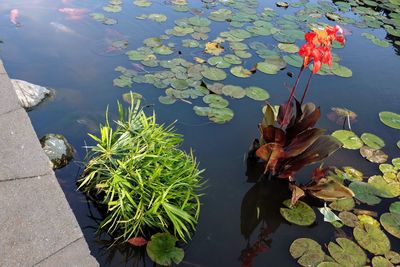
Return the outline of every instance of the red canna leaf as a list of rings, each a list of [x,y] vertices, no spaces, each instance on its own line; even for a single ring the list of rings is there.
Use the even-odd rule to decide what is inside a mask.
[[[142,237],[136,237],[129,239],[127,242],[132,245],[135,246],[140,247],[146,245],[148,241]]]

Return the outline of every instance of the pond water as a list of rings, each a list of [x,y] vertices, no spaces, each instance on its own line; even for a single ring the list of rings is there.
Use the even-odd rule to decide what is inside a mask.
[[[188,1],[188,11],[176,11],[169,1],[149,0],[151,7],[141,7],[129,1],[123,1],[121,12],[114,13],[102,11],[108,1],[90,0],[2,0],[0,4],[0,38],[4,43],[0,45],[0,55],[11,78],[20,79],[56,89],[55,98],[28,113],[39,137],[49,133],[62,133],[76,149],[75,161],[56,174],[93,254],[102,266],[134,266],[142,264],[130,256],[130,248],[107,249],[109,244],[95,236],[98,214],[95,209],[75,187],[86,151],[82,146],[92,143],[86,132],[95,133],[99,123],[103,122],[105,108],[109,104],[111,114],[116,115],[116,100],[122,101],[122,95],[130,90],[142,94],[146,104],[153,105],[159,123],[170,123],[176,120],[176,130],[185,136],[184,149],[192,148],[205,171],[203,176],[208,180],[199,222],[195,236],[185,249],[185,258],[181,266],[240,266],[242,250],[257,240],[262,228],[266,228],[265,237],[268,249],[254,257],[253,266],[295,266],[296,262],[288,252],[290,244],[299,237],[309,237],[324,245],[335,238],[339,233],[331,224],[323,221],[323,217],[316,208],[317,220],[310,228],[289,224],[279,213],[282,201],[290,197],[290,192],[276,180],[259,185],[247,182],[245,156],[253,139],[258,137],[257,125],[262,117],[261,110],[265,102],[247,98],[237,99],[226,97],[234,114],[233,120],[223,124],[216,124],[193,113],[193,105],[206,106],[201,99],[177,102],[171,105],[161,104],[158,99],[165,91],[147,83],[134,82],[131,89],[113,86],[113,80],[121,75],[113,69],[120,65],[147,74],[163,69],[142,66],[138,61],[130,61],[125,53],[143,46],[143,40],[162,35],[166,29],[173,28],[175,19],[196,16],[205,17],[222,7],[242,14],[254,10],[259,14],[268,7],[276,11],[278,17],[272,19],[272,23],[284,18],[283,26],[296,22],[304,32],[308,29],[291,15],[307,6],[324,15],[328,6],[336,12],[337,7],[328,1],[315,1],[300,3],[298,7],[280,8],[272,1],[247,1]],[[352,70],[352,77],[346,78],[330,75],[315,75],[307,99],[321,106],[322,116],[317,126],[327,129],[328,134],[343,127],[326,118],[332,107],[345,107],[357,113],[357,122],[352,124],[353,131],[360,135],[365,132],[372,132],[386,141],[385,151],[390,159],[400,156],[396,143],[400,138],[399,130],[389,128],[380,122],[378,113],[385,110],[400,113],[400,77],[399,38],[389,35],[384,28],[372,21],[369,25],[374,27],[341,23],[346,33],[346,47],[332,50],[341,58],[340,63]],[[229,76],[220,83],[243,86],[258,86],[269,91],[271,103],[278,104],[286,100],[289,92],[285,84],[292,84],[300,68],[288,66],[273,76],[259,71],[247,78],[241,78],[231,75],[228,68],[224,70]],[[366,177],[379,173],[378,164],[372,164],[361,157],[358,150],[342,149],[325,161],[326,165],[345,166],[351,165],[362,171]],[[192,63],[195,56],[206,59],[212,56],[203,54],[203,48],[187,48],[181,46],[181,39],[192,39],[189,35],[182,37],[172,36],[165,44],[176,43],[171,55],[156,55],[162,60],[180,57]],[[241,29],[247,26],[211,21],[207,42],[213,40],[220,34],[237,26]],[[270,35],[247,38],[243,43],[262,42],[271,50],[277,51],[277,41]],[[91,18],[88,13],[102,13],[118,22],[114,25],[106,25]],[[249,49],[254,56],[242,59],[242,65],[249,70],[263,59]],[[161,23],[147,19],[137,19],[141,14],[164,13],[168,19]],[[250,202],[263,203],[260,207],[260,224],[254,222],[247,213],[256,208]],[[307,183],[313,168],[308,166],[295,176],[299,183]],[[392,199],[382,199],[381,203],[372,208],[380,213],[387,212]],[[12,9],[19,9],[19,28],[10,22],[9,14]],[[365,37],[362,33],[372,33],[375,37],[386,41],[381,47]],[[387,233],[394,251],[400,251],[400,240]],[[359,22],[361,16],[352,12],[341,12],[342,16]],[[113,41],[128,41],[127,49],[113,48]],[[69,15],[67,10],[59,11],[64,8],[80,9],[82,14]],[[324,203],[313,200],[308,203],[320,208]],[[323,16],[315,21],[334,24]],[[351,237],[351,229],[344,227],[343,231]],[[359,208],[371,209],[368,205],[360,205]],[[377,10],[378,15],[385,16],[383,11]],[[296,39],[297,46],[305,41]],[[227,54],[230,46],[226,42],[225,47]],[[292,79],[287,72],[295,73]],[[227,16],[234,22],[236,18]],[[279,51],[282,56],[288,53]]]

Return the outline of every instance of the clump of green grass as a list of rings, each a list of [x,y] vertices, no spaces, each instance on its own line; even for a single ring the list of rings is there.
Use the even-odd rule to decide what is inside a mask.
[[[179,148],[183,140],[182,136],[174,132],[173,125],[166,126],[157,124],[155,113],[148,117],[140,106],[140,100],[132,101],[131,107],[125,109],[118,103],[119,118],[114,129],[110,126],[107,109],[105,126],[100,126],[100,137],[89,134],[97,144],[89,148],[87,165],[78,183],[79,189],[96,199],[99,205],[106,209],[106,216],[100,225],[100,229],[105,229],[118,241],[125,241],[133,237],[143,236],[148,238],[155,232],[170,232],[183,241],[190,239],[198,220],[200,209],[199,191],[202,187],[203,183],[198,165],[192,152],[187,153]]]

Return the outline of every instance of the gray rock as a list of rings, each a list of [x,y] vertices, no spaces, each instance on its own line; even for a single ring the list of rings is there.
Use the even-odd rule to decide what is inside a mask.
[[[20,103],[22,107],[29,110],[41,103],[41,102],[47,98],[52,95],[52,92],[48,89],[44,87],[37,85],[21,80],[11,79],[11,82],[13,86],[18,97]]]
[[[68,142],[64,136],[57,134],[47,134],[39,140],[45,153],[53,164],[53,169],[58,169],[66,166],[73,157],[74,150],[72,146]]]

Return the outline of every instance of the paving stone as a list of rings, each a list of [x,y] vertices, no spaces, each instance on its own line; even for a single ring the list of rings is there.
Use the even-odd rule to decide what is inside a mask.
[[[88,248],[87,244],[83,238],[82,238],[74,242],[61,250],[55,254],[44,260],[35,266],[42,267],[55,267],[53,266],[62,267],[89,267],[100,266],[97,262],[92,256],[88,255]]]
[[[0,74],[6,74],[6,73],[2,60],[0,60]]]
[[[1,62],[0,63],[0,93],[1,97],[0,104],[0,115],[17,109],[21,107],[18,100],[17,96],[8,77],[9,76],[5,73],[1,73],[3,68]]]
[[[21,178],[25,177],[29,177],[46,174],[51,172],[51,165],[48,157],[44,154],[37,137],[33,129],[30,121],[24,109],[22,108],[6,114],[0,115],[0,124],[1,128],[0,141],[0,181],[4,180]]]
[[[0,266],[32,266],[65,247],[83,236],[80,228],[68,204],[57,180],[54,175],[41,176],[41,177],[0,182],[0,201],[1,205],[0,214]],[[86,246],[82,252],[89,256],[89,251]]]

